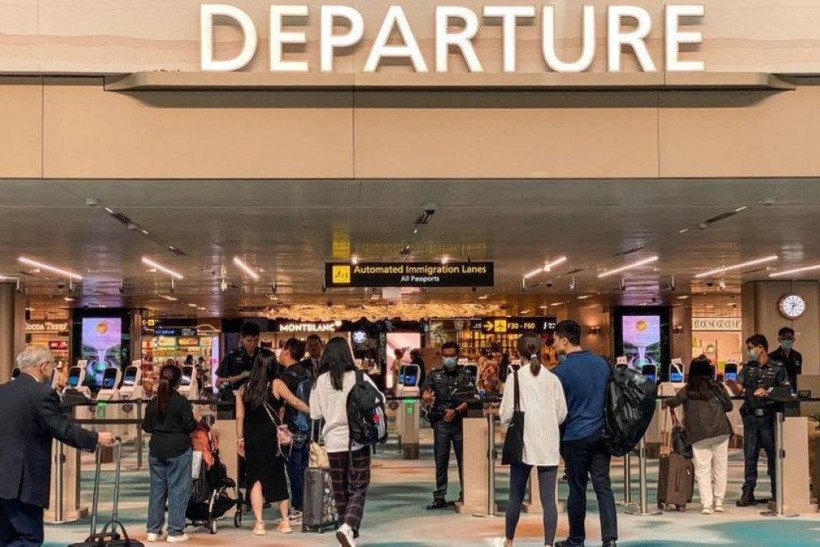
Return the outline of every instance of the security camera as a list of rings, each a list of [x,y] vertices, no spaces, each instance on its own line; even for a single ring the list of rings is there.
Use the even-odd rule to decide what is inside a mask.
[[[477,292],[477,287],[472,287],[471,290],[473,293]]]
[[[570,292],[575,293],[577,288],[576,280],[574,276],[573,276],[570,282],[569,287]]]
[[[705,283],[707,287],[713,287],[715,283],[714,282],[713,280],[709,280],[705,282]]]
[[[58,290],[62,291],[63,290],[66,288],[66,284],[63,282],[58,282],[57,285]]]
[[[431,203],[427,204],[426,203],[423,207],[424,212],[428,215],[433,215],[437,210],[437,204]]]
[[[652,297],[651,300],[653,303],[657,303],[658,302],[658,298],[656,297]]]
[[[332,307],[333,305],[333,301],[329,300],[326,302],[326,306],[328,307]]]
[[[544,283],[547,288],[551,288],[553,286],[553,282],[552,280],[548,280]]]
[[[121,281],[118,288],[120,296],[121,295],[123,295],[125,291],[125,288],[124,281]]]
[[[272,293],[275,294],[276,294],[277,290],[277,286],[276,282],[273,282],[271,289]]]
[[[87,206],[92,207],[98,206],[100,202],[101,201],[97,198],[90,197],[85,200]]]
[[[170,294],[174,294],[175,290],[175,282],[174,278],[172,278],[170,279],[169,290]]]
[[[621,292],[625,292],[626,290],[626,283],[624,278],[623,277],[620,281],[619,286],[619,290],[620,288]]]
[[[21,294],[22,292],[22,284],[19,278],[17,280],[16,278],[15,289],[15,293],[17,294]]]
[[[676,280],[675,276],[672,276],[669,283],[668,287],[671,292],[675,292],[676,290]]]
[[[228,286],[228,285],[227,281],[223,279],[220,283],[220,289],[223,293],[227,292]]]
[[[719,288],[721,292],[725,292],[727,288],[726,283],[724,279],[721,279],[719,283]]]
[[[321,290],[323,294],[327,293],[327,288],[325,284],[322,284]]]

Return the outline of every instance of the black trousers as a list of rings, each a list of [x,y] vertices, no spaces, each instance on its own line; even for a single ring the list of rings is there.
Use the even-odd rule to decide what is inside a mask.
[[[774,433],[775,416],[771,415],[758,417],[753,414],[744,414],[742,418],[744,427],[744,442],[745,474],[744,487],[754,490],[758,479],[758,462],[761,448],[765,451],[767,458],[767,468],[771,483],[772,496],[774,499],[775,487],[775,465],[776,457]]]
[[[561,450],[565,465],[569,488],[569,494],[567,502],[567,510],[570,527],[569,540],[571,545],[582,545],[586,539],[584,522],[586,515],[587,499],[586,495],[588,482],[590,478],[598,500],[602,541],[618,540],[616,507],[610,480],[610,456],[603,443],[600,432],[584,439],[562,442]]]
[[[434,453],[436,468],[436,490],[434,494],[434,500],[445,500],[448,486],[448,473],[451,445],[455,453],[458,466],[459,478],[461,486],[460,500],[463,496],[462,456],[463,452],[463,431],[461,419],[449,423],[442,420],[434,424]]]
[[[44,541],[43,518],[43,508],[15,500],[0,499],[0,544],[4,547],[40,547]]]

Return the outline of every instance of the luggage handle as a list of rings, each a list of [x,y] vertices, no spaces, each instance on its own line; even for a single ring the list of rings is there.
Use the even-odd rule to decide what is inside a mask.
[[[96,452],[96,461],[91,521],[90,530],[90,534],[93,536],[97,534],[97,519],[99,503],[100,485],[103,445],[98,445]],[[116,437],[113,445],[114,451],[115,466],[114,491],[111,522],[116,522],[118,517],[118,509],[120,489],[121,459],[121,452],[122,442],[119,437]],[[103,529],[107,529],[107,525]]]

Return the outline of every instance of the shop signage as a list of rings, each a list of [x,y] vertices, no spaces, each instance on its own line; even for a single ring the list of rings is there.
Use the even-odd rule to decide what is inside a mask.
[[[331,333],[336,331],[339,326],[334,322],[321,322],[317,323],[309,322],[282,322],[277,325],[278,332],[299,333],[309,332],[310,333]]]
[[[47,332],[52,333],[67,332],[69,328],[68,322],[38,321],[34,322],[28,320],[25,324],[25,332],[30,333],[43,333]]]
[[[554,6],[550,4],[486,5],[480,10],[454,5],[434,6],[429,18],[430,28],[412,28],[403,6],[391,4],[383,15],[372,43],[368,40],[375,29],[366,28],[363,13],[350,5],[323,5],[312,11],[307,4],[274,4],[270,6],[268,26],[270,32],[268,40],[260,40],[257,27],[262,25],[241,8],[227,4],[200,4],[200,28],[201,70],[215,72],[240,71],[254,59],[260,41],[270,43],[270,72],[289,73],[315,72],[317,67],[311,66],[305,53],[285,53],[295,47],[308,48],[308,25],[318,25],[319,72],[334,73],[334,59],[340,50],[354,50],[364,41],[370,43],[363,69],[365,73],[376,73],[381,65],[403,61],[409,63],[415,73],[448,73],[452,53],[460,54],[470,73],[483,73],[484,69],[474,45],[482,25],[501,25],[503,37],[501,43],[504,73],[517,73],[517,28],[521,25],[532,25],[540,13],[541,53],[546,69],[558,73],[580,73],[589,69],[595,61],[599,28],[606,28],[607,72],[621,73],[622,49],[633,51],[642,72],[654,72],[658,70],[646,44],[655,23],[649,10],[640,5],[608,5],[599,23],[595,6],[587,5],[582,8],[582,45],[579,53],[572,58],[557,53],[555,27],[567,23],[556,19]],[[669,4],[664,8],[664,69],[670,72],[693,72],[706,70],[702,60],[680,60],[680,49],[703,42],[702,32],[682,30],[683,20],[705,16],[705,6]],[[215,58],[214,26],[227,20],[242,31],[241,50],[231,58]],[[425,38],[432,35],[435,46],[434,59],[424,58],[416,35]]]
[[[700,318],[694,317],[692,320],[692,331],[742,331],[742,320],[739,318]]]
[[[475,319],[471,320],[471,330],[478,331],[488,334],[520,334],[529,331],[541,334],[542,333],[553,332],[557,323],[557,319],[553,317],[504,317],[502,318],[491,318]]]
[[[57,341],[49,341],[48,344],[49,350],[55,351],[56,350],[68,350],[68,343],[65,341],[59,340]]]
[[[333,263],[326,263],[326,287],[331,288],[354,287],[492,287],[494,283],[494,264],[490,262],[452,262],[444,265],[439,262],[416,262],[414,263],[361,263],[357,265]]]
[[[197,329],[193,328],[154,328],[152,333],[156,336],[175,337],[173,336],[194,337],[198,335]]]

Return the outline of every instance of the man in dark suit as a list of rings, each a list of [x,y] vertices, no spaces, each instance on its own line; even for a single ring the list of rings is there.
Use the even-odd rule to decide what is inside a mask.
[[[59,395],[48,385],[54,369],[54,360],[51,352],[41,346],[28,346],[16,359],[21,373],[16,379],[0,386],[0,469],[0,545],[18,547],[39,546],[44,542],[43,521],[44,508],[48,507],[51,469],[51,447],[54,439],[76,448],[91,451],[95,450],[98,444],[109,445],[114,444],[114,436],[107,432],[92,432],[71,424],[61,409]]]

